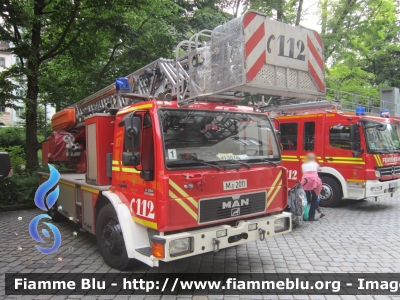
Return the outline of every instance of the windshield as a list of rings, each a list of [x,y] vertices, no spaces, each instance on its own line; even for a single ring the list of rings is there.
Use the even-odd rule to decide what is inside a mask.
[[[364,124],[365,130],[365,134],[368,148],[370,152],[379,153],[391,153],[400,151],[400,144],[396,126],[392,124],[386,124],[386,130],[378,130],[375,122],[365,122]]]
[[[161,109],[159,113],[163,136],[165,160],[168,167],[176,167],[183,164],[190,164],[223,167],[228,164],[239,164],[251,167],[248,163],[265,162],[273,163],[280,160],[280,155],[272,126],[267,116],[259,114],[213,111],[205,111],[181,109]]]

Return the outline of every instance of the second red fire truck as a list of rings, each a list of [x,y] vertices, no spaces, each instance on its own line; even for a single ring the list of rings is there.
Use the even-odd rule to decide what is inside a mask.
[[[272,113],[278,121],[280,128],[280,141],[283,165],[288,169],[289,187],[296,185],[301,177],[301,166],[307,153],[312,152],[316,154],[320,168],[320,176],[323,182],[323,188],[321,194],[321,206],[335,206],[343,199],[362,199],[387,195],[392,195],[400,188],[400,159],[399,122],[385,114],[380,117],[376,116],[366,115],[364,107],[358,108],[356,113],[344,112],[327,102],[318,102],[288,105],[284,108],[280,108],[278,112]]]

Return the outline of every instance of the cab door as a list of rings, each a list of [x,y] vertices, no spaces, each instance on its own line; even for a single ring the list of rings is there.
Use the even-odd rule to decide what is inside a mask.
[[[290,188],[297,184],[301,178],[301,162],[299,156],[299,152],[302,142],[300,138],[301,134],[301,125],[302,123],[292,117],[279,117],[280,125],[280,144],[282,155],[282,160],[283,164],[288,170],[288,183]]]
[[[362,180],[359,178],[364,178],[365,166],[365,153],[360,153],[356,156],[353,155],[352,142],[350,136],[350,123],[330,123],[326,124],[325,149],[325,166],[332,168],[339,172],[347,182],[346,191],[343,191],[341,186],[338,180],[326,179],[322,178],[324,185],[331,188],[332,195],[328,193],[324,200],[334,205],[338,203],[343,196],[347,194],[349,198],[362,198],[365,192],[363,186]]]
[[[116,187],[121,199],[126,199],[127,203],[134,221],[137,223],[153,229],[157,229],[156,184],[155,175],[154,177],[155,167],[154,160],[155,156],[154,137],[155,137],[154,128],[154,119],[152,114],[148,111],[141,110],[127,115],[123,118],[135,117],[140,119],[140,131],[134,142],[134,150],[132,147],[131,138],[126,134],[127,128],[122,132],[123,140],[122,144],[123,149],[119,154],[120,166],[117,186]],[[135,166],[132,164],[124,162],[122,156],[128,154],[134,153],[140,162]]]
[[[316,155],[318,163],[320,164],[322,163],[323,147],[320,146],[323,144],[323,124],[322,120],[323,116],[322,114],[320,115],[311,115],[303,119],[302,126],[300,134],[301,134],[301,146],[299,150],[300,160],[303,164],[305,158],[308,153],[313,153]]]

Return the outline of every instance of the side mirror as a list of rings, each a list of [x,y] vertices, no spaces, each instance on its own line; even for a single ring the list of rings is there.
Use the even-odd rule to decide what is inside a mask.
[[[4,152],[0,152],[0,179],[10,177],[12,174],[12,170],[11,161],[9,156],[8,153]]]
[[[387,126],[387,124],[382,124],[376,127],[378,131],[382,131],[386,130]]]
[[[360,152],[360,142],[359,129],[359,125],[356,123],[350,125],[350,146],[351,150],[355,151],[353,155],[358,156]],[[356,154],[358,155],[355,155]]]
[[[122,164],[125,166],[136,166],[140,165],[140,153],[138,152],[123,152],[122,155]]]
[[[141,118],[137,116],[132,116],[125,118],[124,122],[125,134],[125,148],[128,149],[132,150],[140,148],[140,140],[141,122]]]

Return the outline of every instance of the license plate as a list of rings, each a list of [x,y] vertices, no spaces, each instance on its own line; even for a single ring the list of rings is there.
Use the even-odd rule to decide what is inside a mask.
[[[394,188],[398,186],[398,182],[392,182],[394,183],[389,183],[389,188]]]
[[[244,180],[240,180],[224,181],[223,184],[223,190],[231,190],[247,188],[247,181],[246,179]]]

